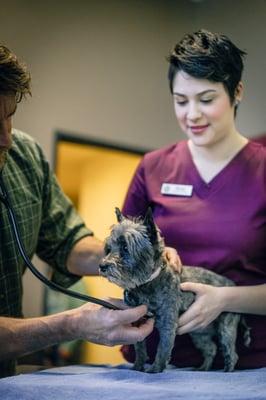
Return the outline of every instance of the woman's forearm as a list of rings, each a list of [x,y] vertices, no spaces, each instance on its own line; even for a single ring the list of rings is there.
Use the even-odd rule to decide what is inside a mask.
[[[266,283],[261,285],[249,286],[229,287],[225,287],[219,288],[221,292],[221,296],[222,306],[223,311],[235,312],[253,314],[266,315]]]

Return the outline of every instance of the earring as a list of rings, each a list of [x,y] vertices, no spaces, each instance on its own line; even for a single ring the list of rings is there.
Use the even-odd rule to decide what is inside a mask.
[[[238,107],[240,103],[240,101],[236,99],[234,102],[235,107]]]

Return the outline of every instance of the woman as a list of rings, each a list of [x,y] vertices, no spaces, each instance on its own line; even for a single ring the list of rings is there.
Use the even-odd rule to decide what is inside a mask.
[[[237,349],[239,356],[238,368],[253,368],[266,366],[266,196],[266,147],[250,141],[237,130],[235,123],[236,112],[243,95],[243,84],[241,80],[244,52],[237,48],[226,36],[201,30],[191,35],[186,35],[176,46],[169,58],[170,63],[168,76],[177,120],[188,140],[146,154],[140,164],[130,185],[123,209],[124,214],[134,216],[143,215],[148,206],[152,207],[155,220],[161,231],[167,245],[177,249],[184,265],[201,266],[226,276],[234,281],[238,287],[219,288],[195,283],[184,283],[181,289],[193,291],[196,295],[195,303],[180,317],[178,334],[170,362],[180,367],[201,365],[201,357],[186,333],[206,326],[224,311],[246,313],[246,320],[251,329],[251,348],[245,348],[239,334]],[[156,331],[149,339],[149,356],[153,360],[157,337]],[[127,360],[132,361],[134,357],[133,348],[125,346],[122,351]],[[219,368],[223,365],[218,354],[214,366]]]

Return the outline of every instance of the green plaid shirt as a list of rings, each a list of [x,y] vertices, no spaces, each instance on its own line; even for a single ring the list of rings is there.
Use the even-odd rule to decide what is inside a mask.
[[[8,153],[6,162],[2,171],[3,180],[16,216],[22,240],[28,256],[32,258],[35,253],[53,268],[53,280],[66,288],[80,279],[66,270],[66,259],[71,249],[76,242],[83,237],[93,233],[85,227],[84,223],[75,211],[71,202],[63,193],[58,184],[54,175],[51,171],[40,147],[31,137],[17,130],[13,130],[13,145]],[[0,312],[0,316],[22,317],[22,276],[26,268],[20,255],[13,237],[5,206],[0,202]],[[0,377],[10,373],[10,367],[0,363]]]

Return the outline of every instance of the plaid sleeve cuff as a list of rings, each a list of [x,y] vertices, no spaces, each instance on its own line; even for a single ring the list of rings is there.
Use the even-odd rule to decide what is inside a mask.
[[[52,270],[52,281],[66,288],[76,283],[76,282],[82,277],[71,273],[67,270],[66,264],[67,258],[71,251],[71,250],[76,243],[84,237],[89,236],[93,236],[93,232],[84,227],[78,231],[78,232],[65,242],[65,246],[58,251],[57,258],[58,261],[55,269]]]

